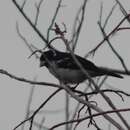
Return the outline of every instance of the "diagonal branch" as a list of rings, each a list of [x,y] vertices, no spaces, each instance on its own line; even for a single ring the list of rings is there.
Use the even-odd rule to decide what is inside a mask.
[[[56,10],[53,17],[51,21],[51,23],[47,31],[47,41],[49,41],[49,37],[50,31],[51,30],[57,16],[60,8],[61,6],[62,0],[59,0]]]
[[[125,70],[127,74],[128,70],[125,64],[123,59],[119,54],[114,48],[111,44],[109,40],[110,39],[106,39],[107,42],[113,53],[114,53],[121,63],[121,64]],[[103,35],[103,37],[106,37],[106,34],[103,28],[99,22],[98,24]]]
[[[94,55],[97,49],[108,39],[109,39],[109,38],[112,34],[116,32],[116,31],[121,25],[124,21],[130,17],[130,14],[129,14],[123,18],[118,24],[115,28],[114,26],[114,28],[110,33],[109,32],[107,36],[106,34],[106,36],[95,48],[90,51],[89,51],[87,55],[93,54]]]
[[[75,21],[75,23],[73,29],[74,27],[73,31],[74,30],[72,38],[73,46],[72,47],[72,51],[74,51],[76,47],[79,37],[83,24],[85,15],[86,5],[88,0],[84,0],[84,1],[77,14]],[[78,21],[79,21],[79,24],[76,31],[75,32],[76,24]],[[81,19],[81,20],[78,20],[79,15],[82,10]]]
[[[85,117],[77,119],[78,120],[71,120],[67,122],[62,122],[56,125],[55,125],[48,130],[53,130],[63,125],[69,124],[72,123],[80,122],[91,118],[94,117],[100,116],[113,113],[118,112],[123,112],[130,111],[130,108],[125,108],[127,109],[121,109],[113,110],[109,110],[101,113],[97,113],[90,116]]]
[[[44,85],[48,86],[57,87],[60,89],[61,88],[63,89],[76,100],[81,103],[90,107],[94,110],[98,112],[103,112],[103,110],[99,108],[99,107],[89,103],[88,101],[84,100],[78,96],[74,94],[76,93],[72,92],[72,90],[64,85],[60,86],[58,85],[45,82],[36,82],[32,81],[22,78],[15,76],[11,74],[4,70],[0,69],[0,73],[5,75],[9,76],[9,77],[14,79],[20,81],[27,83],[38,85]],[[105,119],[112,123],[114,126],[121,130],[124,130],[124,128],[117,122],[109,116],[107,115],[103,115]],[[27,121],[29,120],[25,120],[22,124]]]
[[[12,0],[12,1],[19,11],[30,25],[38,35],[47,45],[48,43],[46,39],[40,31],[35,25],[35,24],[32,23],[32,22],[23,10],[20,6],[16,1],[17,0]]]
[[[35,113],[31,114],[33,115],[31,116],[27,119],[23,121],[14,128],[13,130],[15,130],[20,126],[26,122],[28,121],[32,122],[30,124],[30,126],[29,130],[32,130],[33,121],[35,116],[46,104],[47,102],[48,104],[48,100],[49,102],[51,98],[55,96],[53,95],[55,95],[62,89],[60,88],[59,88],[51,94],[38,108],[39,109],[35,109],[37,110],[33,112]]]
[[[36,3],[35,2],[36,12],[35,25],[36,27],[37,25],[37,24],[40,12],[40,8],[43,2],[43,0],[40,0],[40,2],[38,4]]]

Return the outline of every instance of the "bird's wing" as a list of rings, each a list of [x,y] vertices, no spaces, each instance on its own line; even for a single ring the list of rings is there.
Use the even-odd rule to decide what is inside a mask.
[[[66,68],[75,69],[79,69],[78,65],[76,64],[72,58],[65,57],[63,58],[59,60],[58,59],[57,65],[61,68],[65,68],[68,69]]]
[[[80,69],[80,68],[76,63],[72,57],[70,53],[64,53],[64,57],[63,55],[61,59],[57,61],[57,65],[62,68],[78,69]],[[90,70],[97,71],[98,68],[90,61],[87,60],[77,55],[75,55],[80,64],[87,70]]]

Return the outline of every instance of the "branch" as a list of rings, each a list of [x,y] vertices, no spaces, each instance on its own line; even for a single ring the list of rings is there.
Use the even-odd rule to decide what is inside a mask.
[[[125,64],[123,59],[119,54],[114,48],[111,44],[109,40],[110,39],[106,39],[107,42],[113,53],[114,53],[121,63],[121,64],[125,70],[127,74],[128,70]],[[98,24],[103,35],[103,37],[106,37],[106,35],[105,31],[99,22]]]
[[[37,26],[37,24],[40,12],[40,8],[43,2],[43,0],[39,0],[41,1],[37,4],[38,3],[35,3],[36,11],[37,11],[36,14],[35,22],[35,26]]]
[[[117,5],[117,3],[114,5],[113,6],[111,9],[111,10],[108,15],[104,23],[103,28],[104,30],[109,20],[113,13],[113,12],[115,9]]]
[[[48,44],[48,42],[40,31],[35,25],[35,24],[32,23],[32,22],[23,10],[16,1],[17,0],[12,0],[12,1],[19,11],[23,16],[25,19],[34,30],[43,41],[47,44]]]
[[[23,121],[14,128],[13,130],[15,130],[20,126],[26,122],[28,121],[32,122],[30,124],[30,126],[29,130],[32,130],[33,121],[35,116],[40,110],[42,108],[46,105],[47,102],[48,104],[48,100],[49,102],[51,98],[55,96],[53,95],[55,95],[62,89],[60,88],[59,88],[51,94],[38,108],[39,109],[35,109],[37,110],[31,115],[33,116],[31,116],[27,119]]]
[[[72,49],[72,51],[74,51],[76,47],[79,37],[83,24],[85,15],[86,4],[88,0],[84,0],[84,1],[81,7],[80,8],[75,20],[75,25],[74,23],[75,26],[73,27],[74,29],[72,30],[75,30],[76,27],[75,27],[76,25],[76,20],[77,22],[80,12],[82,11],[81,17],[81,21],[80,19],[79,24],[75,33],[75,31],[73,33],[72,42],[74,42]],[[75,39],[75,40],[74,41],[74,39]]]
[[[41,86],[45,85],[43,86],[49,86],[57,88],[61,88],[61,86],[56,84],[45,82],[38,82],[31,80],[26,79],[21,77],[16,76],[6,71],[7,70],[0,69],[0,73],[10,77],[11,78],[16,80],[19,81],[26,83],[28,83],[34,85],[43,85]]]
[[[38,85],[43,85],[55,87],[58,87],[59,89],[62,88],[76,100],[81,103],[90,107],[94,110],[98,112],[103,112],[103,110],[94,105],[89,103],[89,102],[86,101],[74,94],[75,93],[71,91],[71,89],[63,85],[61,86],[58,85],[45,82],[36,82],[32,81],[22,78],[15,76],[11,74],[4,70],[0,69],[0,73],[5,75],[9,76],[9,77],[14,79],[20,81],[27,83]],[[106,119],[110,122],[116,127],[121,130],[124,130],[119,123],[114,120],[109,116],[107,115],[103,115],[105,119]],[[22,124],[27,121],[28,121],[28,119],[23,122],[22,123]]]
[[[116,31],[124,21],[130,17],[130,14],[129,14],[123,18],[113,30],[109,33],[108,34],[95,48],[90,51],[89,51],[87,55],[93,54],[94,55],[97,49],[108,39],[109,39],[109,38],[112,34],[116,32]]]
[[[63,125],[69,124],[72,123],[80,122],[91,118],[94,117],[100,116],[108,114],[111,114],[117,112],[123,112],[130,111],[130,108],[125,108],[127,109],[123,109],[111,110],[99,113],[93,114],[93,115],[82,118],[80,118],[76,120],[71,120],[67,122],[63,122],[56,125],[50,128],[49,130],[54,130],[54,129]]]
[[[47,34],[47,41],[49,41],[49,37],[50,31],[51,30],[57,16],[60,8],[61,6],[62,0],[59,0],[56,10],[53,17],[51,21],[51,23],[48,29]]]
[[[31,46],[28,42],[26,38],[22,35],[19,29],[19,25],[17,21],[16,23],[16,30],[18,35],[24,42],[27,47],[30,51],[32,54],[33,52],[33,50]],[[37,60],[39,58],[37,54],[35,52],[35,56]]]
[[[33,95],[35,87],[35,85],[33,85],[32,87],[31,85],[30,93],[28,101],[26,110],[26,114],[25,119],[27,119],[29,117],[31,104],[32,102]],[[22,130],[24,130],[24,126],[26,125],[23,125],[21,129]],[[34,81],[36,81],[36,78],[34,78]]]
[[[119,1],[120,0],[115,0],[119,6],[121,11],[124,16],[127,16],[128,14],[123,6]],[[128,17],[127,19],[128,23],[130,23],[130,19]]]
[[[65,45],[67,49],[70,53],[72,57],[81,70],[86,76],[88,79],[93,85],[98,92],[99,89],[97,85],[92,79],[89,75],[88,73],[82,66],[78,61],[75,56],[73,52],[70,48],[68,44],[68,43],[67,39],[63,38],[65,37],[61,35],[61,38],[65,44]],[[110,106],[110,103],[109,99],[104,93],[100,92],[100,93],[102,96],[106,101]],[[89,105],[91,104],[86,104],[87,106],[92,108],[93,110],[93,107],[91,105],[93,104]],[[112,122],[109,120],[111,123],[115,120],[111,119],[114,120]],[[118,113],[117,113],[118,115],[120,114]],[[78,101],[80,102],[79,99]],[[111,104],[114,106],[112,103]],[[123,129],[122,127],[121,129]],[[59,32],[59,34],[60,34],[60,33]],[[65,88],[65,90],[66,90],[66,89]],[[68,90],[68,92],[69,92],[69,91]],[[75,96],[75,98],[76,98],[76,97]],[[83,102],[82,101],[82,103],[83,103]],[[88,103],[88,102],[87,101],[87,103]],[[94,108],[94,109],[95,109],[96,108]]]
[[[122,94],[126,96],[130,96],[130,94],[125,92],[121,90],[117,90],[107,89],[103,89],[98,91],[89,92],[85,93],[87,92],[82,92],[78,90],[74,90],[74,92],[80,94],[79,96],[83,96],[87,95],[88,96],[96,94],[99,94],[101,92],[112,92],[117,94],[118,93]]]

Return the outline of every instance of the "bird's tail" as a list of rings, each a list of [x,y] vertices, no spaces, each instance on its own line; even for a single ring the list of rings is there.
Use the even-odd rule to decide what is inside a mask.
[[[106,75],[115,77],[119,78],[123,78],[123,76],[121,76],[121,75],[117,73],[112,70],[105,68],[101,67],[99,68],[102,75]]]

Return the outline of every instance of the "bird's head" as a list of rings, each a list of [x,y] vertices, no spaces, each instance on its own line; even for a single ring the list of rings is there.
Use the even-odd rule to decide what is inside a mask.
[[[47,66],[49,62],[53,61],[54,60],[56,56],[56,52],[53,50],[48,50],[50,51],[46,51],[41,54],[40,59],[40,67]]]

